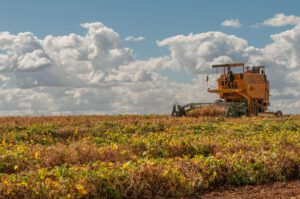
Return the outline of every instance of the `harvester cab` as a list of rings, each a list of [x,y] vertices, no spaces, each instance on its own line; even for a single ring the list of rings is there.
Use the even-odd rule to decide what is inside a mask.
[[[270,105],[269,99],[270,93],[269,82],[266,75],[264,66],[259,66],[247,67],[242,63],[234,63],[228,64],[212,65],[212,68],[218,69],[222,68],[222,74],[217,78],[218,85],[217,89],[208,89],[208,93],[215,93],[219,95],[220,100],[218,100],[214,103],[193,103],[182,106],[180,106],[177,104],[174,105],[172,115],[177,116],[181,116],[186,115],[186,110],[190,110],[195,108],[196,106],[200,107],[204,104],[206,105],[213,104],[219,105],[226,106],[227,109],[226,116],[231,116],[235,117],[244,115],[253,116],[260,114],[258,113],[268,114],[272,114],[278,116],[282,116],[282,111],[277,111],[276,113],[272,112],[267,112],[267,110]]]

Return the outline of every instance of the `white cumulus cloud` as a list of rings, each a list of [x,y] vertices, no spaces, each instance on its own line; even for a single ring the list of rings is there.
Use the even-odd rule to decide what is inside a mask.
[[[167,38],[161,41],[157,41],[159,46],[167,46],[170,51],[170,60],[172,63],[172,67],[176,66],[180,67],[184,69],[191,74],[197,74],[206,73],[210,71],[210,65],[215,63],[227,57],[227,62],[229,56],[231,61],[246,61],[248,56],[245,52],[248,46],[247,41],[233,35],[228,35],[221,32],[207,32],[207,33],[183,35],[178,35],[173,37]]]
[[[128,36],[123,40],[126,41],[130,41],[137,42],[145,40],[145,37],[139,36]]]
[[[143,60],[136,59],[133,55],[133,50],[120,45],[121,40],[119,34],[112,29],[99,22],[85,23],[81,25],[86,31],[85,35],[73,34],[56,36],[48,35],[42,39],[29,32],[14,34],[7,32],[0,32],[0,100],[0,115],[34,114],[69,113],[75,114],[98,113],[169,113],[172,102],[176,101],[181,103],[198,102],[207,102],[215,100],[218,96],[206,93],[206,73],[210,75],[214,80],[215,74],[210,65],[227,62],[243,62],[249,65],[265,65],[267,74],[271,84],[271,102],[273,110],[280,109],[286,112],[297,112],[300,108],[299,98],[300,94],[300,58],[300,24],[291,29],[271,36],[272,42],[262,48],[249,45],[246,39],[220,32],[206,32],[197,34],[181,35],[176,35],[157,42],[158,47],[167,47],[170,52],[164,55]],[[178,81],[169,74],[162,73],[161,70],[167,70],[179,75],[184,74],[190,80],[186,82]],[[216,86],[215,82],[210,82],[210,87]]]
[[[282,13],[278,13],[273,16],[273,17],[266,20],[261,24],[265,26],[280,27],[290,25],[296,25],[300,23],[300,17],[294,15],[290,15],[288,16]]]
[[[239,19],[228,19],[224,21],[223,21],[221,25],[224,27],[229,27],[236,28],[241,27],[241,23],[240,23]]]

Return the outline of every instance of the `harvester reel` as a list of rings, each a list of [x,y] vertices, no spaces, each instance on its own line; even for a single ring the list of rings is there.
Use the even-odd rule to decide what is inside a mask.
[[[197,108],[198,108],[212,104],[213,103],[190,103],[182,106],[175,102],[173,105],[171,116],[174,117],[180,117],[185,116],[189,113],[188,112]]]

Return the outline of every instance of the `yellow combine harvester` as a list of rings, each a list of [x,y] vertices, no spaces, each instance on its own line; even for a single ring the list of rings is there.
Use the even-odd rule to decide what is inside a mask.
[[[217,80],[218,84],[218,89],[208,89],[208,92],[218,94],[221,100],[218,100],[214,103],[192,103],[182,106],[175,103],[173,106],[172,116],[180,116],[187,115],[188,111],[200,107],[214,104],[219,106],[223,106],[227,107],[226,116],[231,116],[235,117],[243,115],[254,116],[260,114],[272,114],[276,116],[282,116],[282,111],[277,111],[276,113],[272,112],[267,112],[267,110],[270,105],[269,99],[270,93],[269,82],[266,75],[264,70],[264,66],[245,67],[243,63],[235,63],[231,64],[212,65],[212,68],[221,68],[223,72]],[[236,68],[240,68],[240,72],[233,73]],[[208,76],[207,79],[208,82]]]

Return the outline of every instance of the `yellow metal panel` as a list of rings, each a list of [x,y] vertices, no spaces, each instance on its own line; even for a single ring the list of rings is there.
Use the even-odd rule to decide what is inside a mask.
[[[215,93],[237,93],[242,91],[244,89],[218,89],[210,90],[209,88],[208,92]]]

